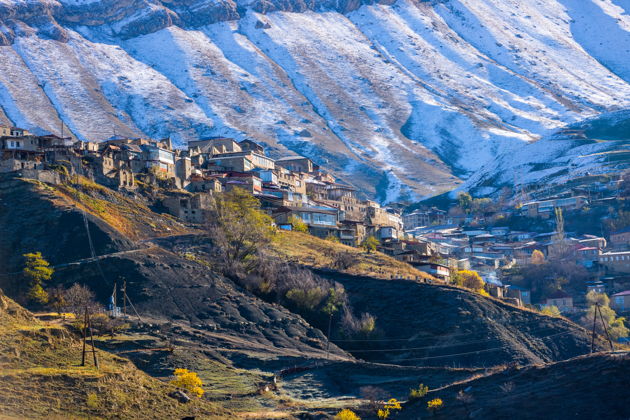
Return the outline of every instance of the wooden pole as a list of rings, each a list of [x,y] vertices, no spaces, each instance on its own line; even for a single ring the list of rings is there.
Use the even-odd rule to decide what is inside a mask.
[[[123,282],[123,314],[126,319],[127,315],[127,312],[126,307],[127,303],[126,284],[126,279],[124,279]]]
[[[598,304],[597,308],[602,324],[604,330],[606,334],[611,350],[612,351],[614,351],[614,347],[610,336],[608,331],[608,327],[606,324],[602,314],[600,306]]]
[[[85,360],[86,346],[87,326],[87,321],[88,317],[87,312],[87,305],[85,308],[84,317],[84,321],[82,343],[82,357],[81,366],[85,366]]]
[[[91,323],[91,320],[88,313],[88,325],[90,333],[92,351],[93,355],[94,366],[98,369],[99,369],[99,365],[96,353],[97,353],[95,348]]]
[[[595,307],[593,316],[594,316],[592,331],[591,350],[590,354],[591,353],[593,353],[594,349],[594,345],[595,337],[596,333],[595,332],[597,316],[597,310],[599,306],[599,303],[596,303],[596,307]]]
[[[327,337],[326,356],[327,361],[329,358],[329,353],[330,339],[332,320],[333,315],[331,311],[331,313],[329,318],[328,331]]]

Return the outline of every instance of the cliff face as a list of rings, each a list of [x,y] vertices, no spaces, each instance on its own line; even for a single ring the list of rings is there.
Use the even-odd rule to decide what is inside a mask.
[[[178,145],[199,137],[217,135],[260,140],[272,154],[283,155],[291,151],[306,155],[382,201],[439,193],[452,187],[501,155],[512,156],[517,163],[523,146],[586,118],[630,107],[630,20],[623,0],[554,0],[541,3],[535,1],[473,0],[424,1],[402,0],[188,0],[177,1],[115,0],[0,0],[0,121],[42,132],[58,132],[62,122],[77,139],[102,140],[117,135],[171,137]]]

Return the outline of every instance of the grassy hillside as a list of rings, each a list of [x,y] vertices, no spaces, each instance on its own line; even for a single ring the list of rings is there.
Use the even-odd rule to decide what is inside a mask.
[[[431,276],[391,257],[378,252],[367,254],[364,250],[321,239],[308,234],[297,232],[281,231],[273,244],[273,251],[282,258],[313,268],[333,268],[335,255],[339,253],[350,253],[356,261],[350,268],[339,271],[353,275],[361,275],[387,279],[394,277],[417,278],[433,278]]]
[[[63,326],[38,321],[27,311],[5,296],[0,294],[0,418],[93,418],[145,419],[160,418],[179,418],[185,416],[196,415],[200,418],[230,418],[229,414],[217,405],[198,399],[185,405],[167,396],[175,387],[143,374],[128,360],[99,350],[100,369],[94,369],[90,359],[86,367],[79,366],[81,357],[81,342]]]

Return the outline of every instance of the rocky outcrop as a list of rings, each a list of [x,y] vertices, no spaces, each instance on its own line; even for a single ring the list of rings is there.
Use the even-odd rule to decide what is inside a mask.
[[[112,35],[128,38],[152,33],[164,28],[175,25],[184,28],[193,28],[224,21],[237,20],[246,15],[248,8],[262,14],[279,11],[298,12],[331,10],[346,14],[357,9],[362,5],[375,3],[379,1],[367,0],[257,0],[250,2],[239,0],[186,0],[182,1],[164,0],[160,1],[136,0],[58,1],[41,0],[37,1],[0,3],[0,45],[10,45],[15,36],[15,32],[24,32],[23,24],[33,28],[38,35],[63,42],[68,41],[68,35],[62,26],[93,26],[110,25]],[[392,4],[397,0],[382,0],[383,4]]]

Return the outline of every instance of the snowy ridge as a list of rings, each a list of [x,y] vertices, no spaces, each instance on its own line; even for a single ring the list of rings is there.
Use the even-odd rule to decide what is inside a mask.
[[[42,132],[58,132],[62,121],[77,139],[103,140],[114,134],[173,138],[178,145],[202,136],[221,135],[252,138],[265,144],[272,154],[301,153],[334,170],[336,174],[384,201],[433,195],[452,188],[465,178],[467,187],[508,183],[517,169],[546,158],[557,173],[567,166],[596,168],[601,159],[573,159],[566,156],[585,156],[603,146],[547,141],[554,132],[583,120],[630,107],[630,8],[626,0],[451,0],[426,2],[399,0],[390,4],[320,1],[187,0],[163,3],[157,0],[0,0],[0,111],[0,120]],[[531,180],[545,178],[538,172]]]

